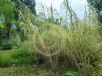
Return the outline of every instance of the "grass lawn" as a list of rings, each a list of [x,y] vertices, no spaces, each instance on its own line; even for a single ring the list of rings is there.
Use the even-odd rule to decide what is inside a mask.
[[[14,61],[14,59],[12,59],[12,55],[18,51],[20,50],[18,49],[13,49],[11,50],[0,50],[0,65],[4,66],[7,65],[8,65]]]
[[[3,59],[7,59],[7,60],[11,59],[11,55],[19,50],[20,49],[14,49],[12,50],[3,50],[5,51],[1,50],[0,51],[0,55]]]
[[[15,52],[17,51],[15,50],[6,50],[4,51],[0,51],[0,55],[3,59],[4,60],[10,60],[11,59],[11,55]]]
[[[35,63],[33,62],[34,60],[34,56],[32,55],[31,57],[31,53],[25,49],[21,48],[17,48],[19,49],[5,50],[0,50],[0,67],[11,66],[13,64],[25,64],[23,63],[28,64]]]
[[[49,67],[48,69],[47,66],[42,64],[42,65],[33,64],[35,65],[30,64],[26,64],[16,65],[15,63],[10,65],[9,67],[8,65],[9,63],[13,63],[11,62],[16,60],[12,59],[12,56],[15,52],[16,54],[18,50],[20,53],[22,49],[20,48],[21,49],[16,49],[10,50],[0,51],[0,65],[4,66],[7,65],[7,67],[0,67],[0,76],[64,76],[65,72],[66,72],[64,68],[60,68],[56,70],[52,71]],[[102,70],[100,70],[101,75],[102,73],[101,74]]]
[[[43,67],[39,67],[36,65],[30,66],[32,65],[23,66],[25,65],[21,66],[18,66],[12,65],[12,67],[10,67],[0,68],[0,76],[65,76],[63,74],[59,74],[57,71],[56,73],[48,69],[46,69]],[[61,73],[61,72],[60,71],[60,73]]]
[[[0,64],[3,63],[1,64],[6,64],[4,66],[7,64],[7,67],[1,67],[0,68],[0,76],[64,76],[63,70],[58,69],[57,71],[56,69],[56,73],[54,70],[54,72],[50,69],[49,69],[44,65],[34,65],[36,64],[32,65],[23,65],[25,64],[19,65],[13,64],[8,67],[8,64],[12,62],[13,58],[12,60],[12,54],[16,53],[18,51],[22,51],[19,49],[15,49],[11,50],[7,50],[3,51],[1,49],[0,54],[1,61],[0,59]]]

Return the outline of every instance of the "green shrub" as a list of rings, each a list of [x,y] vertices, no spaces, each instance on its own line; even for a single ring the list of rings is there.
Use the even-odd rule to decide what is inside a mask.
[[[21,43],[20,37],[17,35],[16,37],[9,39],[11,40],[2,39],[1,44],[0,43],[1,50],[8,50],[18,48],[20,47]]]
[[[1,45],[2,49],[3,50],[7,50],[12,49],[12,47],[13,45],[11,40],[3,40]]]
[[[12,66],[11,65],[13,64],[18,65],[23,64],[27,65],[25,64],[35,64],[33,63],[38,64],[43,64],[41,63],[45,61],[41,60],[43,59],[42,56],[37,55],[39,54],[35,54],[26,49],[20,48],[19,49],[11,50],[0,51],[0,67]]]
[[[12,44],[12,48],[15,49],[16,48],[20,48],[21,44],[21,40],[19,35],[16,35],[15,37],[11,39]]]
[[[11,57],[14,61],[15,64],[29,64],[33,63],[33,58],[35,58],[31,55],[33,54],[29,52],[29,51],[25,49],[22,49],[18,50],[14,53],[13,53]]]
[[[41,57],[36,54],[33,53],[26,49],[20,49],[18,50],[11,55],[11,57],[13,61],[14,64],[30,64],[39,63],[41,59],[40,60]]]

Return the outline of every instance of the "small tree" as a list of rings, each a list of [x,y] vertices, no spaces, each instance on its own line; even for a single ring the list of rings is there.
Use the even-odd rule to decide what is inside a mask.
[[[6,38],[9,39],[10,37],[10,33],[12,21],[16,20],[15,19],[15,13],[14,15],[15,8],[11,2],[7,0],[8,1],[2,0],[0,0],[0,16],[4,15],[2,16],[4,16],[4,22],[6,26],[5,28],[6,34]]]

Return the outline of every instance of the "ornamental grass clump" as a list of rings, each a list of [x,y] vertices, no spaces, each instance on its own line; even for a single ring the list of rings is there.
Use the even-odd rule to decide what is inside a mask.
[[[53,56],[55,56],[61,52],[59,51],[63,51],[63,47],[64,48],[66,44],[65,39],[66,41],[66,34],[67,36],[66,31],[62,26],[59,26],[53,23],[49,23],[46,21],[45,21],[38,26],[33,24],[32,20],[32,16],[34,16],[28,11],[26,10],[25,12],[26,7],[23,11],[21,9],[20,14],[20,21],[21,19],[20,23],[20,27],[23,29],[25,37],[26,37],[26,43],[25,41],[26,47],[27,45],[29,49],[35,51],[33,52],[38,53],[42,55],[43,56],[47,57],[49,62],[51,63],[51,67],[55,68],[53,67],[55,67],[54,64],[58,64],[55,60],[58,58],[54,58],[52,59]]]
[[[76,16],[76,14],[72,14],[73,16],[71,19],[75,18],[74,19],[74,21],[72,20],[72,26],[67,26],[70,24],[63,25],[65,24],[62,24],[60,25],[53,22],[50,22],[45,19],[39,18],[41,17],[36,17],[30,12],[28,8],[24,8],[20,11],[19,16],[20,14],[20,27],[23,29],[25,38],[25,46],[35,53],[37,53],[44,58],[44,62],[48,62],[46,66],[50,64],[50,65],[53,70],[57,68],[58,68],[58,66],[62,67],[63,66],[69,70],[71,69],[72,70],[79,72],[81,76],[94,76],[94,73],[98,75],[99,76],[98,70],[97,66],[99,65],[96,63],[100,62],[101,56],[100,57],[101,50],[102,41],[101,43],[101,37],[98,30],[99,30],[97,15],[97,14],[94,8],[90,8],[88,12],[86,14],[83,20],[79,20]],[[70,8],[67,8],[67,12],[68,10]],[[66,19],[65,23],[67,21]]]
[[[101,51],[100,48],[101,50],[101,37],[98,30],[99,30],[99,26],[97,17],[97,13],[96,13],[95,9],[90,7],[89,12],[88,10],[86,17],[85,15],[85,19],[77,23],[77,26],[76,24],[71,27],[67,32],[66,48],[67,46],[66,53],[62,56],[64,56],[66,57],[62,59],[64,59],[68,62],[66,63],[70,65],[67,66],[71,67],[72,70],[72,67],[75,71],[75,69],[83,76],[89,76],[93,74],[93,72],[94,72],[99,69],[97,69],[98,65],[97,63],[102,61],[99,60],[101,59],[100,55]],[[96,74],[99,76],[99,73]],[[67,54],[67,56],[64,55]]]

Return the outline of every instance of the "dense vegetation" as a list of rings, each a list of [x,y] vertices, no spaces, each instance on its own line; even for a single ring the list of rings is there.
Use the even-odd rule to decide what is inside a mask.
[[[10,75],[23,76],[21,75],[27,76],[31,75],[32,76],[49,76],[47,75],[56,76],[101,76],[101,72],[102,64],[101,65],[102,57],[102,36],[100,30],[98,16],[96,9],[91,6],[89,6],[87,12],[86,10],[84,18],[85,19],[81,20],[77,17],[77,15],[70,6],[68,0],[64,0],[61,11],[63,14],[63,11],[65,15],[58,15],[58,19],[54,18],[56,17],[55,13],[58,13],[52,6],[48,8],[44,7],[44,5],[41,5],[41,12],[37,15],[35,11],[35,10],[36,9],[31,7],[33,6],[35,7],[35,2],[34,0],[30,0],[34,2],[34,3],[32,3],[26,0],[22,1],[23,0],[14,1],[16,0],[7,0],[9,1],[4,0],[0,0],[0,51],[0,63],[1,71],[0,75],[1,75],[5,72],[4,76],[12,76]],[[32,68],[35,67],[34,69]],[[37,70],[37,75],[36,73]]]
[[[96,7],[97,12],[99,16],[99,18],[98,18],[101,23],[102,23],[102,0],[87,0],[89,4],[93,6],[95,9]]]

